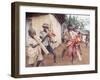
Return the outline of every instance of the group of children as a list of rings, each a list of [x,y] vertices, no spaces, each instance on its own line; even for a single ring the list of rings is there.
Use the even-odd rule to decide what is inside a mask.
[[[42,27],[43,27],[43,31],[40,32],[40,36],[38,37],[36,34],[35,30],[31,28],[30,28],[28,32],[29,36],[28,40],[27,43],[28,41],[28,46],[26,52],[27,50],[26,54],[27,52],[27,64],[30,66],[37,66],[37,67],[41,65],[39,64],[43,64],[44,56],[44,54],[49,55],[47,54],[52,54],[53,56],[54,63],[56,63],[56,54],[54,52],[55,47],[56,47],[58,46],[53,46],[53,43],[54,45],[57,41],[53,38],[56,36],[53,32],[50,31],[48,26],[50,25],[46,24],[43,24]]]
[[[53,45],[57,43],[57,40],[55,40],[55,36],[57,36],[49,29],[49,25],[47,24],[43,24],[42,27],[43,27],[43,31],[40,32],[40,36],[37,36],[35,30],[32,28],[29,29],[28,33],[29,35],[27,43],[28,43],[26,50],[27,62],[28,65],[31,66],[37,66],[37,67],[41,65],[42,64],[44,65],[43,61],[44,59],[44,55],[52,54],[51,55],[53,56],[53,60],[55,64],[56,62],[56,52],[55,54],[54,50],[58,45],[55,46]],[[70,58],[71,56],[72,63],[73,61],[74,56],[77,56],[80,62],[82,60],[81,53],[80,43],[81,41],[80,34],[81,33],[74,29],[72,25],[68,25],[68,28],[64,31],[63,35],[65,36],[63,36],[64,40],[65,45],[66,43],[67,54]],[[64,51],[60,54],[62,54],[62,58],[64,58],[65,51],[64,53]]]

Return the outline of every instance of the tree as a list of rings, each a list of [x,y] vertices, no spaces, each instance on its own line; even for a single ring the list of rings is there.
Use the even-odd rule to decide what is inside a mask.
[[[89,24],[89,18],[86,17],[82,18],[81,16],[75,15],[66,15],[65,18],[65,22],[67,25],[70,24],[74,25],[74,26],[83,30],[85,26]]]

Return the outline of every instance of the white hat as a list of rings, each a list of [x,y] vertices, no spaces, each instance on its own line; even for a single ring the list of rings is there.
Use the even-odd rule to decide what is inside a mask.
[[[46,23],[45,23],[41,26],[44,28],[49,28],[49,25]]]

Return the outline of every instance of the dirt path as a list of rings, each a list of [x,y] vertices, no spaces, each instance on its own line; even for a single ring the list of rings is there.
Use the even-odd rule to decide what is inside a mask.
[[[79,61],[78,58],[74,59],[73,64],[70,58],[66,53],[63,58],[62,60],[62,53],[65,48],[66,48],[65,45],[66,44],[62,44],[58,46],[55,50],[56,56],[56,63],[53,62],[53,55],[49,54],[50,55],[44,55],[44,59],[43,64],[39,65],[42,66],[55,66],[68,65],[74,65],[85,64],[89,64],[89,48],[84,45],[86,44],[82,43],[80,44],[81,48],[82,56],[81,54],[82,58],[82,61]],[[28,68],[28,65],[27,66]],[[32,66],[31,65],[31,67],[32,67]]]
[[[55,49],[56,57],[58,57],[56,59],[57,62],[55,63],[53,62],[53,56],[52,55],[47,55],[47,56],[45,56],[44,65],[43,66],[55,66],[55,65],[58,66],[58,65],[76,65],[76,64],[89,64],[89,48],[85,46],[85,44],[81,43],[81,51],[82,51],[82,61],[79,61],[78,58],[74,59],[74,62],[72,63],[72,61],[70,60],[70,57],[67,56],[67,54],[64,55],[64,58],[62,59],[62,52],[64,50],[65,47],[65,44],[61,44],[60,46]],[[42,66],[42,65],[41,66]]]

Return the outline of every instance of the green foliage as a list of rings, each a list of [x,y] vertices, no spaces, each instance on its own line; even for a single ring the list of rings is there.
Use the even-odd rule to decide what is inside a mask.
[[[84,29],[85,26],[89,24],[89,19],[87,18],[82,18],[84,19],[81,18],[77,15],[78,16],[74,15],[66,15],[65,18],[65,22],[67,25],[70,24],[74,25],[76,28],[80,28],[81,30]]]

